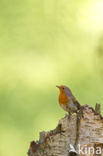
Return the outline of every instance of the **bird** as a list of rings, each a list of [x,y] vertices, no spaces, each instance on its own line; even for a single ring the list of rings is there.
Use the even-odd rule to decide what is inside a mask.
[[[71,114],[76,113],[78,113],[81,107],[80,103],[78,102],[72,93],[72,91],[70,90],[71,89],[66,86],[62,85],[58,86],[60,85],[56,85],[57,89],[58,87],[60,92],[59,97],[59,103],[62,108],[67,112],[69,113],[69,116],[71,116]]]

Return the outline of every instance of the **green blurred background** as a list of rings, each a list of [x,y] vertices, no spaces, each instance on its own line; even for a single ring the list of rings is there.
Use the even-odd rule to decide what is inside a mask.
[[[40,130],[49,130],[55,128],[60,118],[64,117],[65,113],[59,106],[58,101],[59,90],[54,86],[62,84],[69,86],[81,104],[89,104],[94,107],[96,102],[103,104],[103,0],[42,0],[1,0],[0,3],[0,72],[0,156],[25,156],[29,147],[29,141],[38,139]]]

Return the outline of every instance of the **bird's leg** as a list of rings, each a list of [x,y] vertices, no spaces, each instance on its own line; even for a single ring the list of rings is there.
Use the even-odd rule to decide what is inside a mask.
[[[68,114],[68,118],[69,120],[71,116],[71,112],[69,110]]]

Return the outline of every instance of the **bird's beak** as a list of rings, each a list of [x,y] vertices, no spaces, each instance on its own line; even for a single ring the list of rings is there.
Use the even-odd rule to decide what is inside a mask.
[[[57,88],[60,88],[60,86],[56,85]]]

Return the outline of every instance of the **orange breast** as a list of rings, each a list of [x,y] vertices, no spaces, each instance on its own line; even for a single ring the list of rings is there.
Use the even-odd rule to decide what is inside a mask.
[[[59,98],[59,104],[64,104],[64,105],[68,104],[68,99],[66,95],[64,94],[66,93],[60,93]]]

